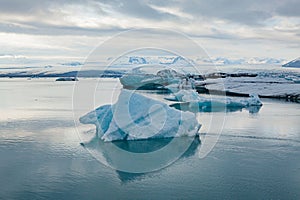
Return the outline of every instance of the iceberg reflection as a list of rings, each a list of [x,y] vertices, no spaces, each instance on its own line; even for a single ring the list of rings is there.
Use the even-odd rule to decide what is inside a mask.
[[[160,139],[154,139],[131,141],[123,141],[105,142],[96,137],[87,143],[81,143],[83,147],[87,149],[94,157],[102,163],[115,169],[119,177],[122,182],[132,181],[144,176],[150,172],[152,173],[160,170],[183,158],[190,157],[196,154],[200,147],[201,142],[198,135],[194,137],[164,138]]]

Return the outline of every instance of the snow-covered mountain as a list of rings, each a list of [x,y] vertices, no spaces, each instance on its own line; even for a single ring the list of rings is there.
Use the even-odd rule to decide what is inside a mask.
[[[300,68],[300,58],[298,58],[296,59],[291,61],[281,66],[285,67],[289,67]]]
[[[147,63],[146,58],[142,57],[134,56],[128,58],[128,63],[131,64],[147,64],[148,62]]]
[[[218,57],[216,58],[209,58],[211,59],[205,58],[199,58],[195,61],[199,64],[207,64],[224,65],[238,65],[244,63],[244,60],[242,59],[230,59],[223,57]]]
[[[179,67],[177,66],[184,67],[189,67],[195,64],[193,60],[189,59],[186,59],[180,56],[123,56],[113,61],[111,64],[112,67],[133,67],[143,65],[163,65],[173,67]]]
[[[247,60],[246,59],[246,64],[281,64],[285,61],[283,59],[267,58],[259,58],[255,57],[257,58],[251,58]]]
[[[61,63],[61,65],[75,67],[83,65],[83,63],[76,61],[72,61],[74,62]]]
[[[283,59],[267,58],[256,58],[258,57],[248,58],[233,59],[222,57],[217,57],[215,58],[208,59],[206,58],[199,58],[195,61],[200,64],[206,64],[225,65],[245,65],[243,64],[252,65],[273,64],[281,64],[285,61]]]
[[[106,71],[107,69],[119,72],[124,72],[137,67],[169,67],[174,69],[183,73],[198,73],[193,66],[202,66],[204,71],[210,70],[212,65],[217,65],[221,66],[230,65],[268,65],[273,66],[278,65],[280,66],[286,61],[282,59],[266,58],[235,58],[235,59],[223,57],[200,57],[191,59],[187,59],[181,56],[171,55],[161,55],[153,56],[147,55],[143,56],[139,55],[129,55],[116,58],[111,57],[106,60],[99,62],[89,62],[85,63],[77,61],[62,62],[56,63],[46,61],[40,62],[35,61],[29,62],[16,62],[17,64],[12,62],[8,63],[3,61],[4,58],[0,59],[0,77],[17,77],[44,76],[54,76],[54,74],[61,75],[68,75],[64,73],[74,72],[79,70],[91,72],[94,70]],[[283,67],[300,67],[300,58],[283,65]],[[85,75],[89,77],[91,75]]]
[[[126,56],[119,58],[112,63],[112,66],[122,66],[135,65],[156,64],[172,66],[190,66],[202,64],[207,65],[215,64],[216,65],[245,65],[243,64],[252,65],[258,65],[267,64],[273,65],[282,64],[286,61],[284,59],[266,58],[260,58],[256,57],[250,58],[244,58],[234,59],[222,57],[203,58],[201,57],[193,60],[189,59],[186,59],[180,56]]]

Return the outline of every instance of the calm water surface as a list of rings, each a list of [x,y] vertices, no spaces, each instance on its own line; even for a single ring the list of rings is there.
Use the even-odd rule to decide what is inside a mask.
[[[179,159],[171,165],[158,171],[147,173],[134,174],[117,171],[100,163],[82,146],[74,125],[72,106],[72,96],[73,82],[56,82],[52,79],[39,79],[35,80],[17,79],[0,79],[0,86],[0,187],[0,199],[149,199],[296,199],[300,199],[300,104],[271,100],[263,100],[264,105],[257,114],[250,114],[247,110],[226,113],[225,125],[221,136],[212,152],[200,160],[197,150],[201,147],[201,143],[196,139],[186,153]],[[108,91],[115,86],[110,78],[103,82]],[[106,103],[110,99],[104,96],[101,103]],[[93,133],[93,125],[87,128]],[[102,97],[103,90],[97,95]]]

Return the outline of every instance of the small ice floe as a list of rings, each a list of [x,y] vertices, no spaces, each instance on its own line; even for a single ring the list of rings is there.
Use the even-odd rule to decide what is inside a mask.
[[[75,77],[60,77],[62,78],[57,78],[56,81],[77,81],[79,80]]]
[[[188,110],[192,112],[205,112],[222,111],[227,109],[229,112],[230,110],[235,111],[244,108],[257,107],[261,107],[262,103],[257,94],[251,94],[249,98],[241,98],[217,97],[209,98],[200,96],[196,91],[192,90],[182,90],[178,92],[173,94],[173,96],[165,98],[166,100],[182,102],[184,103],[180,103],[174,104],[171,106],[174,107],[180,110]]]
[[[196,101],[200,101],[202,99],[199,95],[195,90],[181,90],[177,92],[170,96],[165,98],[167,100],[174,101],[187,102]]]
[[[80,122],[84,124],[96,124],[97,137],[105,141],[126,140],[134,140],[158,138],[167,138],[185,136],[194,136],[198,134],[198,131],[201,126],[196,119],[195,115],[190,112],[184,112],[168,106],[167,104],[161,102],[125,89],[123,89],[120,94],[118,100],[115,104],[102,106],[80,118]]]
[[[296,76],[290,76],[292,75],[284,77],[286,80],[291,81],[297,84],[299,84],[300,82],[300,77]]]
[[[178,82],[165,86],[165,88],[173,92],[177,92],[181,90],[188,90],[195,89],[195,80],[192,78],[185,77],[181,79]]]

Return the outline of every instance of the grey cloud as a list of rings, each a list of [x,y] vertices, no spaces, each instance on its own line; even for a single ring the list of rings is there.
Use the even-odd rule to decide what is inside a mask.
[[[26,22],[28,23],[23,23],[23,25],[28,25],[33,27],[34,28],[24,27],[9,23],[0,23],[0,30],[1,32],[10,33],[17,33],[35,35],[83,35],[90,36],[109,35],[114,34],[117,32],[125,31],[129,29],[126,29],[115,26],[113,26],[105,28],[86,28],[71,26],[51,25],[42,23],[34,22]]]
[[[179,8],[182,12],[187,13],[192,15],[196,18],[201,17],[205,19],[219,19],[230,22],[252,26],[264,26],[266,20],[276,16],[280,15],[284,17],[300,17],[300,11],[299,13],[300,4],[300,0],[263,0],[265,1],[257,0],[216,0],[212,1],[204,0],[177,0],[157,1],[149,0],[148,3],[168,8],[169,7],[175,7]]]
[[[129,29],[122,28],[115,26],[109,27],[105,29],[103,28],[84,28],[68,26],[52,26],[33,22],[29,24],[39,28],[29,28],[17,26],[18,25],[0,23],[0,29],[2,32],[11,33],[9,32],[36,35],[51,35],[55,36],[60,35],[70,35],[70,36],[74,35],[99,36],[99,35],[104,36],[110,36],[117,32],[128,31]],[[191,33],[187,34],[191,37],[207,38],[233,40],[242,39],[240,36],[232,34],[221,32],[220,30],[212,29],[210,34],[205,34],[197,33],[199,34]],[[151,32],[151,29],[140,29],[143,31]],[[158,34],[156,31],[151,34]],[[160,33],[161,36],[164,33]]]
[[[152,8],[146,0],[127,0],[123,1],[119,0],[106,0],[104,1],[97,1],[111,6],[111,8],[120,13],[123,14],[133,17],[144,19],[153,20],[173,20],[177,19],[177,16],[167,13],[161,12]]]
[[[38,0],[27,0],[26,2],[22,0],[0,0],[0,11],[1,15],[11,16],[10,20],[5,21],[0,24],[0,31],[5,32],[13,32],[31,34],[47,34],[51,35],[58,34],[74,35],[79,34],[88,35],[99,34],[99,32],[110,32],[124,30],[124,28],[113,25],[109,27],[87,28],[80,27],[75,24],[56,24],[50,23],[46,19],[59,20],[61,17],[59,11],[53,13],[50,8],[54,5],[63,9],[63,5],[75,4],[85,6],[91,6],[95,12],[104,16],[117,17],[110,13],[116,13],[122,17],[136,18],[147,21],[153,21],[159,24],[164,21],[168,21],[182,26],[186,23],[194,23],[193,20],[183,19],[176,15],[160,11],[152,7],[152,5],[168,8],[177,8],[182,12],[193,16],[195,23],[200,18],[208,21],[212,19],[221,19],[228,23],[241,24],[251,26],[266,26],[265,21],[277,15],[286,16],[300,16],[298,9],[300,6],[300,1],[294,0],[288,0],[284,1],[278,0],[264,0],[266,1],[255,0],[251,1],[247,0],[216,0],[212,1],[204,0],[167,0],[163,1],[147,0],[127,0],[123,1],[119,0],[46,0],[42,1]],[[33,19],[26,21],[17,21],[13,16],[33,16]],[[217,33],[213,33],[214,37],[220,36],[221,38],[235,37]],[[22,27],[15,24],[32,26],[34,28]],[[128,24],[128,27],[136,27],[136,24]],[[74,15],[80,16],[83,13],[74,13]],[[112,12],[106,12],[107,7]]]
[[[44,1],[36,0],[26,0],[28,1],[20,0],[8,0],[10,1],[4,0],[0,0],[0,12],[3,13],[11,14],[30,15],[34,15],[38,12],[48,12],[47,8],[53,4],[59,4],[63,5],[65,3],[78,2],[77,0],[73,1],[69,1],[63,0],[64,1],[52,0],[54,1],[48,0],[42,0]]]
[[[23,14],[33,14],[33,15],[37,12],[46,12],[50,5],[65,5],[72,4],[91,5],[95,8],[101,9],[101,5],[109,6],[114,10],[122,14],[139,18],[144,18],[148,19],[159,20],[173,18],[176,16],[166,13],[160,12],[150,7],[145,0],[129,0],[125,1],[117,0],[64,0],[42,0],[44,1],[36,0],[28,0],[25,2],[22,0],[12,0],[8,1],[4,0],[0,0],[0,10],[2,13]],[[95,4],[99,2],[101,4]]]
[[[54,21],[63,22],[63,13],[59,10],[50,10],[56,7],[63,9],[65,5],[75,5],[88,6],[94,9],[95,13],[99,14],[98,18],[108,16],[112,18],[117,17],[113,14],[103,11],[108,8],[112,13],[116,13],[126,18],[126,16],[147,20],[155,21],[170,20],[180,20],[174,15],[161,12],[152,8],[144,1],[123,1],[113,0],[109,1],[103,0],[104,1],[88,0],[47,0],[43,1],[35,0],[28,0],[25,4],[23,0],[0,1],[0,11],[1,15],[6,17],[0,23],[0,32],[12,32],[30,34],[47,34],[51,35],[56,34],[76,35],[77,34],[90,35],[113,31],[115,32],[125,30],[123,27],[119,27],[113,24],[108,27],[99,25],[99,28],[84,28],[74,24],[62,24],[49,23],[49,21]],[[76,13],[74,11],[74,16],[79,16],[84,13]],[[134,28],[136,24],[128,25]],[[23,27],[22,25],[28,26],[33,28]],[[23,17],[23,21],[19,19]]]
[[[298,0],[293,0],[291,1],[283,1],[282,0],[283,4],[277,8],[276,12],[281,15],[283,16],[296,17],[300,17],[300,13],[299,8],[300,10],[300,1]]]
[[[39,2],[38,0],[32,0],[25,2],[21,0],[10,0],[12,1],[1,0],[0,2],[1,6],[0,7],[0,11],[3,13],[9,13],[13,14],[20,13],[26,14],[31,12],[32,10],[37,8],[39,4],[40,5],[45,3],[43,1]]]
[[[181,9],[183,12],[191,14],[196,17],[211,18],[220,19],[237,23],[249,25],[262,25],[265,20],[272,17],[272,13],[274,8],[274,1],[267,0],[263,2],[258,0],[254,1],[238,0],[216,0],[212,1],[202,0],[196,0],[190,1],[184,0],[186,1],[172,1],[168,4],[161,4],[159,3],[155,5],[175,6],[174,5]]]

